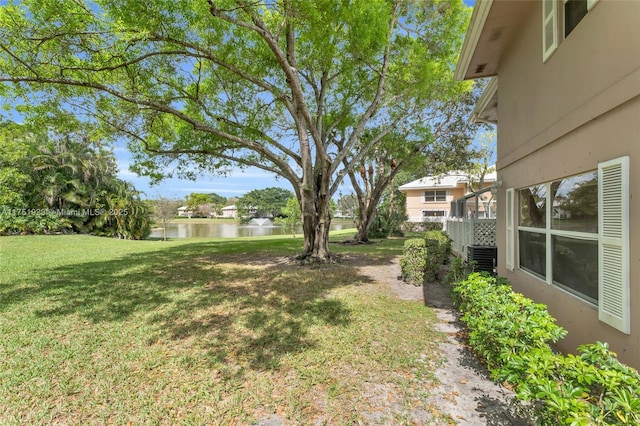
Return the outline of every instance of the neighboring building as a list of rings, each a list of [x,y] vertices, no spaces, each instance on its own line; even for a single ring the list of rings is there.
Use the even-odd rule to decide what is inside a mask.
[[[630,219],[640,219],[640,194],[633,195],[640,182],[640,1],[579,0],[513,1],[478,0],[475,5],[456,71],[456,79],[493,78],[474,110],[475,120],[497,123],[498,217],[497,221],[498,273],[510,280],[515,290],[547,306],[560,325],[568,330],[568,335],[559,345],[562,350],[573,353],[579,344],[606,341],[623,362],[640,369],[640,232],[631,232]]]
[[[399,187],[400,191],[406,194],[406,211],[409,221],[415,222],[432,221],[443,221],[451,215],[451,203],[474,191],[467,175],[460,172],[450,172],[444,175],[424,177]],[[477,214],[475,204],[468,203],[466,215],[470,217],[485,217],[490,210],[490,206],[493,201],[492,194],[488,192],[482,196],[484,203],[479,203]],[[496,172],[486,174],[484,181],[484,187],[490,186],[496,181]]]
[[[191,218],[193,214],[193,211],[187,208],[187,206],[182,206],[178,208],[178,216],[182,217],[186,217],[184,216]]]
[[[236,218],[237,216],[237,208],[235,204],[234,205],[226,206],[221,209],[222,211],[222,217],[227,218]]]

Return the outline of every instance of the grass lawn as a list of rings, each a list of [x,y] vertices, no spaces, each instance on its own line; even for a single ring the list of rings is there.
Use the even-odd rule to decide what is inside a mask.
[[[368,424],[381,386],[392,390],[398,408],[391,418],[381,419],[396,424],[409,423],[409,409],[424,403],[432,379],[438,335],[432,331],[433,313],[419,303],[398,300],[347,263],[312,267],[294,266],[280,258],[300,252],[302,240],[282,237],[251,240],[126,241],[85,236],[23,236],[0,237],[0,424],[250,424],[274,412],[291,424]],[[391,240],[368,246],[346,247],[332,243],[334,252],[348,252],[380,265],[401,252],[403,240]]]

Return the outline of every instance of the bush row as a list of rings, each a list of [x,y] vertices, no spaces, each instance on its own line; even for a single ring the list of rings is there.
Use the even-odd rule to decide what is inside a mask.
[[[505,279],[491,277],[486,274],[473,273],[466,280],[455,283],[453,291],[464,321],[469,329],[469,340],[476,353],[485,361],[495,380],[512,384],[519,399],[529,403],[522,406],[542,424],[559,424],[580,425],[603,424],[619,425],[640,424],[640,376],[637,371],[619,362],[606,343],[598,343],[579,346],[579,355],[564,355],[553,352],[551,345],[566,335],[566,331],[557,324],[544,305],[536,303],[520,294],[513,292]]]
[[[439,231],[443,229],[443,222],[417,222],[405,221],[400,224],[400,230],[404,232],[420,232],[435,231]]]
[[[448,259],[451,249],[451,242],[447,235],[441,231],[427,231],[424,238],[416,238],[405,241],[404,246],[403,253],[400,259],[400,263],[403,279],[407,282],[417,286],[422,285],[425,281],[432,281],[437,279],[440,268]]]
[[[72,225],[70,221],[58,215],[47,213],[28,215],[15,215],[4,211],[3,207],[0,205],[0,235],[29,234],[27,233],[43,234],[56,233],[66,231],[71,229]]]

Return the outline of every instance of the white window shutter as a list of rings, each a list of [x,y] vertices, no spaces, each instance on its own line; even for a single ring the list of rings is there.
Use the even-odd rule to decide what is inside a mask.
[[[556,49],[558,44],[558,9],[556,0],[542,0],[542,40],[543,62],[547,60]]]
[[[506,191],[506,198],[505,202],[506,206],[506,231],[505,254],[506,255],[505,262],[506,269],[510,271],[514,271],[515,257],[515,252],[514,247],[515,243],[514,224],[514,188],[508,188]]]
[[[624,333],[630,334],[630,306],[629,235],[629,157],[627,156],[598,164],[598,198],[599,242],[599,319]]]
[[[594,5],[595,5],[598,0],[587,0],[587,10],[591,10]]]

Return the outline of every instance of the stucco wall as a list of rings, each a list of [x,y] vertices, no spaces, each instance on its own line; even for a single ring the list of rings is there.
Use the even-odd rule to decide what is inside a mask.
[[[601,0],[583,19],[566,39],[561,41],[552,56],[543,64],[541,49],[541,1],[531,9],[531,15],[514,38],[500,60],[498,97],[499,101],[499,124],[498,169],[553,141],[598,116],[640,94],[640,1],[613,1]]]
[[[450,209],[450,204],[453,200],[464,196],[464,188],[440,188],[436,189],[427,189],[430,190],[447,190],[447,198],[446,202],[425,202],[423,195],[425,191],[424,189],[418,190],[406,190],[406,211],[409,218],[413,218],[422,217],[422,210],[443,210],[448,213]]]
[[[640,369],[640,230],[640,107],[640,2],[614,2],[601,0],[560,46],[546,63],[542,63],[541,45],[540,4],[535,6],[531,18],[512,42],[499,67],[498,179],[504,181],[498,199],[505,200],[505,188],[520,188],[597,169],[598,162],[628,155],[630,159],[630,211],[631,335],[626,335],[599,321],[596,307],[517,268],[513,273],[505,269],[504,248],[500,252],[499,274],[510,279],[515,289],[548,306],[551,313],[570,333],[560,346],[563,351],[574,352],[578,345],[599,340],[608,342],[622,361]],[[499,208],[497,235],[499,247],[505,248],[505,206],[502,202]]]

